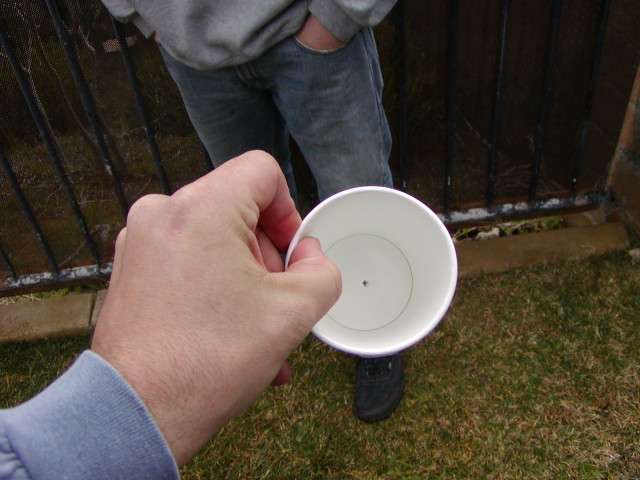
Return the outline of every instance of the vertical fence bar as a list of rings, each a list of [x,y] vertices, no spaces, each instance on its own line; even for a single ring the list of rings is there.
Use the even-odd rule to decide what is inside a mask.
[[[25,195],[3,150],[0,147],[0,165],[7,178],[12,189],[28,222],[40,245],[51,270],[57,275],[60,272],[56,261],[45,237],[36,219],[32,209]]]
[[[100,259],[95,245],[86,224],[86,222],[71,188],[70,183],[64,170],[57,151],[54,140],[27,80],[24,74],[6,33],[0,23],[0,43],[3,47],[31,116],[35,124],[57,176],[64,193],[71,207],[86,244],[96,263],[100,266]]]
[[[577,187],[582,168],[584,157],[587,130],[590,119],[594,94],[597,80],[609,15],[610,5],[610,0],[601,0],[599,10],[598,24],[593,47],[587,91],[585,97],[585,103],[580,125],[580,130],[570,185],[570,195],[575,196],[577,192]]]
[[[0,261],[4,266],[9,273],[12,280],[16,282],[17,276],[15,270],[13,266],[10,261],[8,256],[2,247],[1,245],[0,248]]]
[[[554,68],[559,28],[559,24],[562,8],[562,0],[554,0],[553,3],[545,56],[542,97],[538,121],[536,128],[529,191],[529,202],[535,202],[537,194],[537,189],[540,172],[548,115],[553,93],[553,68]]]
[[[75,85],[93,133],[106,170],[111,178],[118,201],[124,218],[126,218],[128,207],[120,182],[114,169],[110,154],[106,144],[100,120],[99,119],[92,96],[78,60],[72,47],[68,33],[64,27],[58,7],[55,0],[45,0],[53,24],[72,76]]]
[[[121,26],[118,21],[110,15],[111,23],[116,36],[127,75],[134,97],[141,121],[150,150],[153,163],[164,193],[168,195],[171,192],[162,163],[161,157],[155,137],[152,125],[149,119],[148,110],[145,100],[142,94],[139,81],[135,72],[135,67]]]
[[[495,189],[498,155],[499,150],[498,146],[501,124],[501,106],[503,91],[504,70],[506,49],[506,41],[509,16],[510,0],[503,0],[501,5],[500,14],[500,21],[498,41],[498,47],[496,67],[496,78],[495,82],[491,129],[491,144],[490,155],[487,174],[487,185],[486,198],[488,207],[493,206],[495,195]]]
[[[399,177],[400,188],[405,192],[407,188],[408,163],[407,154],[407,114],[406,91],[406,77],[405,68],[406,64],[405,27],[405,11],[404,0],[399,0],[394,9],[394,16],[395,24],[394,37],[396,56],[396,90],[397,112],[397,143],[398,159],[400,178]]]
[[[451,209],[453,166],[455,152],[455,111],[456,105],[455,101],[458,40],[458,30],[459,0],[450,0],[448,14],[448,35],[447,54],[446,105],[445,159],[444,188],[444,211],[448,213]]]

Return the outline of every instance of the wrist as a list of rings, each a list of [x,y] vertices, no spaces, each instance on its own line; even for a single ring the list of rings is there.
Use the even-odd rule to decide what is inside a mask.
[[[305,22],[298,32],[295,35],[297,40],[304,45],[315,50],[332,50],[340,47],[345,44],[332,34],[327,28],[323,26],[313,14],[310,14]]]

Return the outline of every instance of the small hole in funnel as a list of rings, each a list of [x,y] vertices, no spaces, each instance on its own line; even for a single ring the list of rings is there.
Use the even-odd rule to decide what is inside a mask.
[[[367,280],[365,280],[362,282],[363,286],[368,287],[369,285],[369,281]]]

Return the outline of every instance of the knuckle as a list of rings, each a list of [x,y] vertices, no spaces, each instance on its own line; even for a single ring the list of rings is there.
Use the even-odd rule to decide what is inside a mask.
[[[131,226],[140,223],[145,223],[149,217],[153,217],[162,204],[166,200],[166,196],[159,194],[150,194],[142,197],[133,203],[129,210],[127,217],[127,226]]]
[[[169,197],[159,194],[153,194],[142,197],[131,206],[127,219],[127,227],[131,229],[141,230],[156,229],[166,230],[172,232],[179,232],[188,226],[190,220],[193,216],[197,203],[189,192],[180,192],[180,191]]]
[[[122,248],[123,248],[125,242],[126,234],[126,227],[122,229],[121,229],[116,238],[115,244],[115,248],[116,250]]]

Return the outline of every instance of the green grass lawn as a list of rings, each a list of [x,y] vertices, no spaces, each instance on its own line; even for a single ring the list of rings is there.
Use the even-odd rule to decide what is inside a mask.
[[[586,260],[522,269],[502,274],[476,277],[460,283],[452,308],[437,330],[406,354],[406,393],[395,415],[383,422],[365,425],[351,414],[355,360],[309,338],[290,358],[295,377],[284,387],[270,389],[256,403],[217,434],[182,471],[183,479],[479,479],[628,479],[640,477],[640,265],[632,263],[625,251]],[[12,405],[34,394],[58,374],[88,343],[88,337],[79,337],[0,346],[0,406]]]

